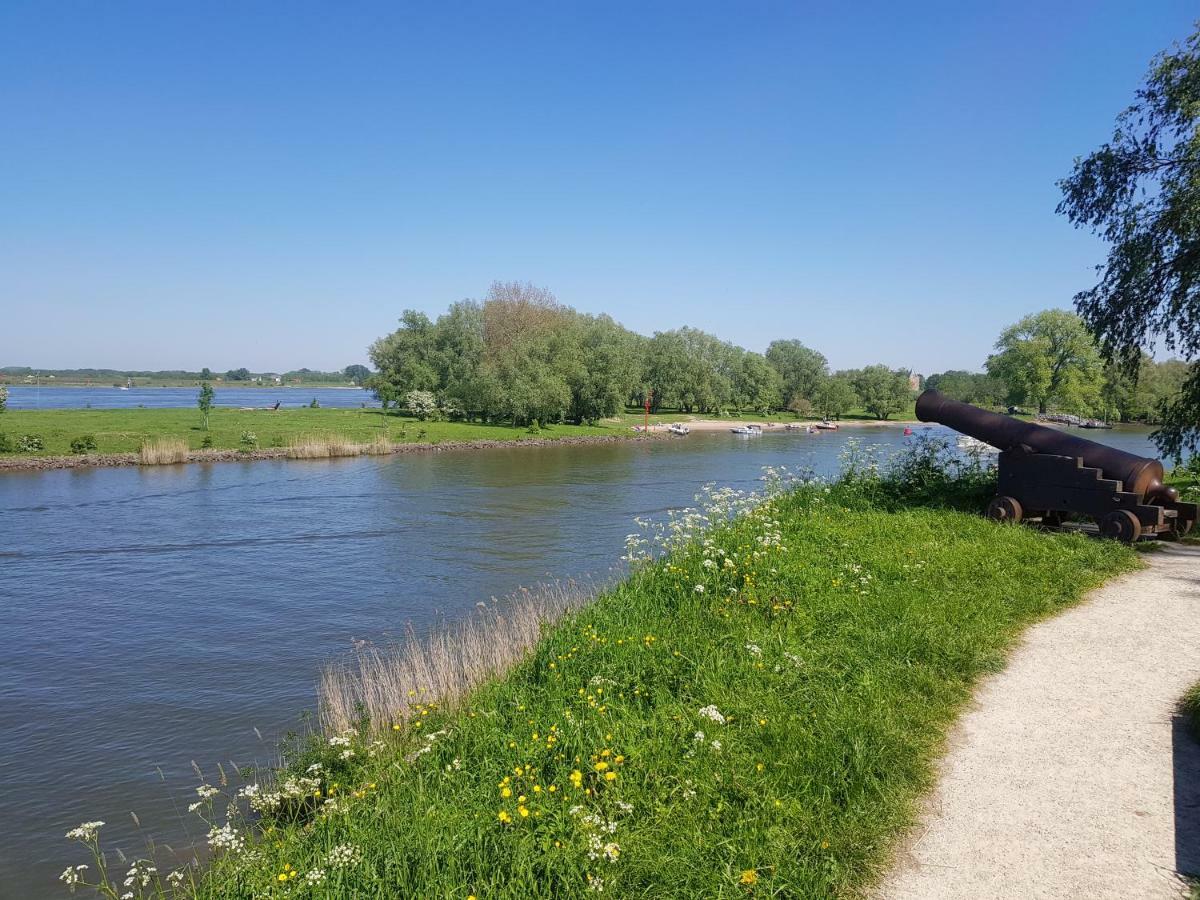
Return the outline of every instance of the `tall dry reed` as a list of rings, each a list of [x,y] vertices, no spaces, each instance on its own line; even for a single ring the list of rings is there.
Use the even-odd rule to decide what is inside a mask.
[[[304,435],[290,439],[285,453],[289,459],[310,459],[355,456],[361,451],[358,445],[340,436],[326,435]]]
[[[557,621],[566,613],[587,604],[598,592],[598,586],[570,581],[547,584],[522,591],[503,601],[483,606],[467,619],[436,629],[422,639],[410,628],[404,640],[388,647],[364,646],[343,662],[325,667],[318,688],[321,724],[328,734],[342,733],[358,724],[365,716],[374,730],[407,719],[411,705],[435,701],[448,707],[491,678],[499,676],[521,661],[541,636],[545,627]]]
[[[188,462],[189,450],[188,444],[184,440],[171,438],[156,438],[145,442],[140,449],[140,463],[144,465],[156,465],[180,463]]]

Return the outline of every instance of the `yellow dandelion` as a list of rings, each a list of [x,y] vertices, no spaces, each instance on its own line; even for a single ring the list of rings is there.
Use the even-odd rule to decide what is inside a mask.
[[[751,869],[747,869],[742,872],[739,884],[752,885],[756,884],[758,877],[755,870]]]
[[[504,798],[508,798],[512,796],[512,791],[510,787],[505,787],[501,789],[501,796]]]
[[[610,782],[616,780],[617,775],[614,771],[610,771],[604,774],[605,780]]]
[[[504,823],[508,823],[512,821],[511,816],[506,810],[501,810],[498,814],[498,818],[500,822]]]
[[[529,816],[529,810],[524,806],[519,806],[518,811],[519,815],[523,818]]]

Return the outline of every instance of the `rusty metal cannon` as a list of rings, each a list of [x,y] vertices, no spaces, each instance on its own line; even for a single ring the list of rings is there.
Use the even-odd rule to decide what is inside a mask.
[[[985,511],[989,517],[1001,521],[1035,520],[1051,526],[1060,525],[1069,515],[1093,518],[1104,536],[1133,543],[1143,535],[1179,536],[1188,532],[1197,519],[1200,505],[1180,502],[1176,490],[1163,484],[1164,470],[1159,460],[1142,457],[1045,426],[994,413],[946,397],[936,390],[927,390],[917,399],[916,412],[920,421],[941,423],[1000,450],[997,492]]]

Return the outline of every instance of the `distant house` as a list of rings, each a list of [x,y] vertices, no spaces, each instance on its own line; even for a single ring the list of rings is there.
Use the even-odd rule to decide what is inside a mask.
[[[911,391],[920,391],[924,380],[924,376],[916,373],[911,373],[909,377],[909,387]]]

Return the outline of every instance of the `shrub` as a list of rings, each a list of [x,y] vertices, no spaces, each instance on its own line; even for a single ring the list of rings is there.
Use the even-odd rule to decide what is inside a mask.
[[[32,434],[25,434],[18,439],[17,446],[18,451],[26,453],[31,452],[35,452],[44,450],[44,442],[41,436]]]
[[[88,434],[79,437],[71,441],[70,449],[73,454],[84,454],[97,451],[97,445],[94,435]]]
[[[310,403],[309,408],[314,409],[320,408],[318,400],[314,397]]]
[[[539,422],[537,419],[533,419],[527,428],[527,432],[531,434],[536,434],[540,433],[541,427]]]
[[[0,385],[0,413],[2,413],[6,410],[8,399],[8,388],[4,385]]]
[[[244,451],[250,451],[258,448],[258,436],[253,432],[247,431],[243,431],[239,441]]]
[[[407,393],[405,399],[406,406],[418,419],[425,420],[435,415],[438,410],[437,401],[435,395],[428,391],[415,390]]]
[[[202,440],[201,445],[201,449],[211,449],[213,446],[213,439],[211,434],[206,434]]]
[[[5,453],[12,452],[13,446],[9,437],[5,433],[0,433],[0,452]]]

